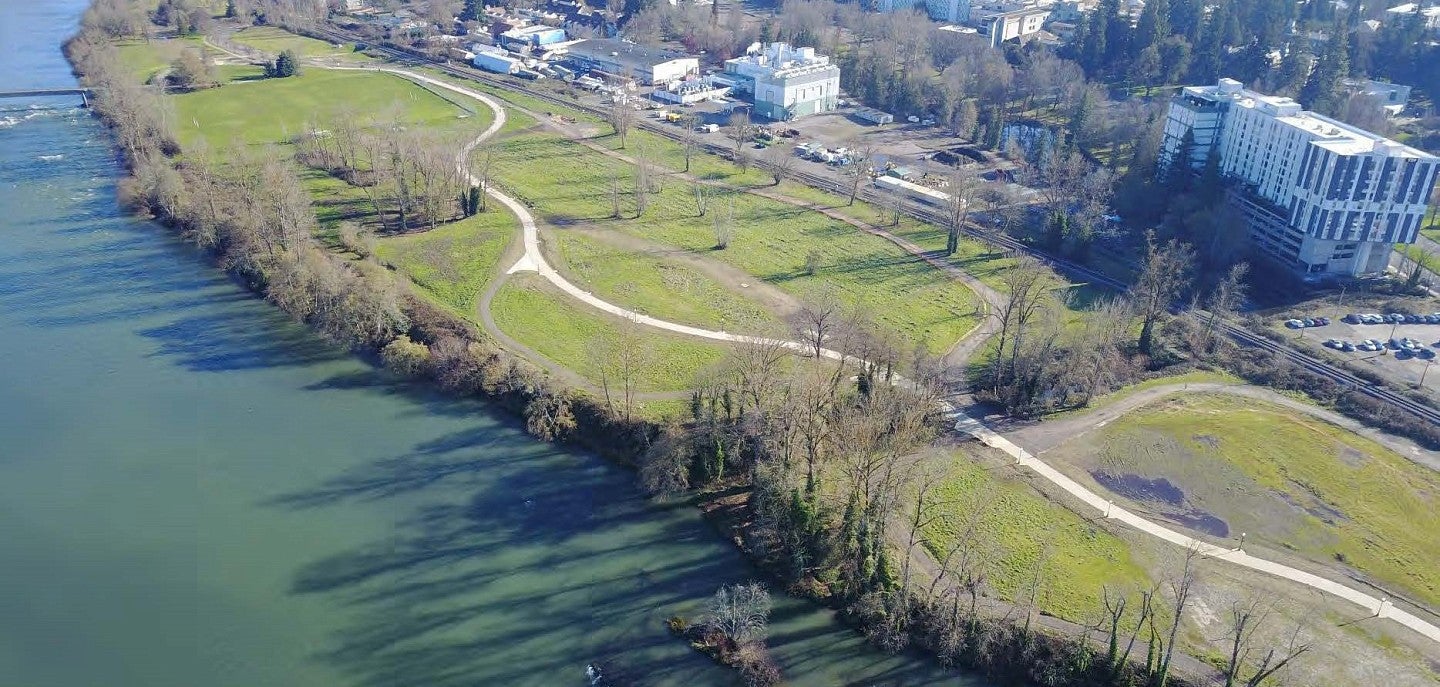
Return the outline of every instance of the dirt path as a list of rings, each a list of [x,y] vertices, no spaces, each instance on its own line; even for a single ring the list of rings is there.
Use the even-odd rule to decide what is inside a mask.
[[[1408,439],[1388,434],[1362,424],[1341,414],[1283,395],[1269,389],[1249,385],[1206,382],[1202,383],[1165,385],[1144,390],[1093,410],[1051,421],[1042,421],[1008,433],[1011,440],[1035,454],[1042,454],[1068,440],[1080,437],[1134,410],[1167,397],[1190,393],[1216,393],[1250,398],[1281,406],[1341,427],[1378,443],[1423,466],[1440,471],[1440,456],[1424,449]]]

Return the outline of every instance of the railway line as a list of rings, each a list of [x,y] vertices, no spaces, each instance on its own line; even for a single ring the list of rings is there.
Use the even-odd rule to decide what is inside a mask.
[[[1398,410],[1440,426],[1440,411],[1410,399],[1381,385],[1375,384],[1299,350],[1270,340],[1233,323],[1222,320],[1217,323],[1224,334],[1243,346],[1264,350],[1279,356],[1310,372],[1323,376],[1354,391],[1391,405]],[[604,119],[608,113],[603,109],[583,104],[528,86],[526,82],[470,68],[435,62],[423,56],[393,47],[371,44],[370,49],[390,57],[435,69],[454,77],[474,81],[501,89],[522,90],[529,96],[551,104],[581,111]],[[1129,285],[1123,281],[1078,263],[1046,253],[1007,235],[982,230],[972,223],[968,236],[1001,249],[1030,256],[1052,268],[1084,281],[1105,285],[1123,292]],[[851,191],[847,184],[830,176],[804,170],[792,170],[790,177],[809,186],[848,197]],[[947,222],[940,211],[906,199],[901,207],[908,215],[943,227]],[[641,119],[635,123],[639,128],[677,142],[682,141],[680,133],[672,126]],[[338,43],[358,41],[362,38],[325,26],[306,31],[314,37]],[[698,149],[727,159],[733,157],[730,146],[699,140]],[[863,184],[856,195],[859,199],[874,203],[893,203]],[[1191,317],[1207,317],[1204,313],[1190,312]]]

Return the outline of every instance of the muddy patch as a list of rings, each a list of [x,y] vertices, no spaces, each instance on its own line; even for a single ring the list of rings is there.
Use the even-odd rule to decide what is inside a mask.
[[[1090,474],[1102,487],[1115,494],[1133,500],[1160,506],[1159,510],[1162,517],[1184,527],[1217,537],[1229,537],[1230,529],[1226,521],[1206,511],[1187,505],[1184,490],[1164,477],[1150,478],[1132,473],[1113,473],[1097,470]]]
[[[1185,493],[1166,478],[1149,478],[1131,473],[1114,474],[1101,471],[1092,471],[1092,477],[1106,489],[1118,495],[1138,501],[1157,502],[1173,506],[1183,506]]]
[[[1333,526],[1349,520],[1345,513],[1322,501],[1316,496],[1305,500],[1310,503],[1304,503],[1289,493],[1271,489],[1271,494],[1288,505],[1297,512],[1303,512],[1316,518],[1328,525]]]
[[[1220,442],[1218,438],[1212,435],[1197,435],[1193,437],[1195,442],[1212,450],[1218,450],[1220,446]]]
[[[1359,467],[1365,464],[1369,459],[1365,453],[1349,446],[1342,445],[1338,453],[1339,459],[1349,467]]]

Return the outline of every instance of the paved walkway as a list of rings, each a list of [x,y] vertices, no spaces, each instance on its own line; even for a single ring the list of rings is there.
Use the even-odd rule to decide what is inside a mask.
[[[1149,535],[1202,555],[1290,580],[1348,601],[1372,612],[1378,617],[1390,619],[1440,644],[1440,628],[1391,603],[1314,574],[1250,555],[1239,549],[1226,548],[1194,538],[1145,519],[1118,506],[1058,471],[991,429],[979,420],[947,405],[947,410],[955,420],[954,430],[969,435],[1016,458],[1016,465],[1027,468],[1109,518]],[[548,264],[541,250],[535,220],[524,205],[490,187],[486,192],[514,212],[522,223],[524,254],[507,272],[534,271],[570,296],[599,310],[654,328],[707,339],[739,343],[761,342],[780,345],[804,353],[811,348],[799,342],[752,337],[672,323],[631,311],[603,300],[570,282]],[[420,74],[393,68],[362,67],[357,69],[384,71],[473,98],[490,107],[496,118],[483,134],[462,149],[456,160],[462,174],[473,183],[480,183],[469,171],[468,158],[475,147],[498,131],[505,124],[505,108],[487,95]],[[837,351],[821,349],[824,357],[843,361],[847,357]]]

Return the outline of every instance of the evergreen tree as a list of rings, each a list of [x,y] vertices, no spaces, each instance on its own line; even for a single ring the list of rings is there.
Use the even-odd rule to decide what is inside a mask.
[[[1223,66],[1224,46],[1224,29],[1225,17],[1217,9],[1204,29],[1201,42],[1198,46],[1191,68],[1191,80],[1200,83],[1213,83],[1218,79]]]
[[[1108,26],[1111,18],[1119,14],[1119,0],[1101,0],[1100,4],[1093,10],[1088,18],[1085,34],[1086,43],[1081,53],[1081,64],[1088,72],[1095,73],[1103,70],[1109,66],[1108,57],[1110,50],[1108,43]]]
[[[1128,16],[1121,16],[1118,10],[1118,0],[1114,3],[1114,11],[1109,13],[1104,17],[1105,23],[1105,59],[1107,68],[1113,67],[1132,55],[1131,48],[1134,38],[1134,32]],[[1102,2],[1101,8],[1106,7]]]
[[[482,0],[464,0],[464,4],[462,9],[457,18],[463,22],[478,21],[483,12],[483,4]]]
[[[1134,34],[1134,39],[1130,47],[1132,56],[1138,56],[1144,54],[1145,50],[1152,47],[1158,50],[1160,43],[1166,39],[1170,34],[1169,16],[1170,12],[1167,0],[1149,0],[1144,7],[1138,20]]]
[[[266,66],[266,76],[273,78],[284,78],[294,76],[299,74],[299,64],[294,52],[288,49],[281,52],[274,62]]]
[[[236,18],[238,14],[238,9],[235,0],[227,0],[226,9],[224,15],[225,18]]]
[[[1293,41],[1287,53],[1281,63],[1272,90],[1275,94],[1292,97],[1296,97],[1306,82],[1314,63],[1314,58],[1309,49],[1309,40],[1302,36]]]
[[[1183,36],[1192,45],[1199,43],[1204,23],[1204,3],[1200,0],[1170,0],[1169,5],[1168,23],[1172,34]]]
[[[1332,114],[1339,110],[1343,97],[1341,90],[1341,81],[1349,76],[1348,33],[1343,23],[1337,22],[1332,28],[1330,37],[1323,52],[1300,92],[1299,100],[1308,109],[1325,114]]]

